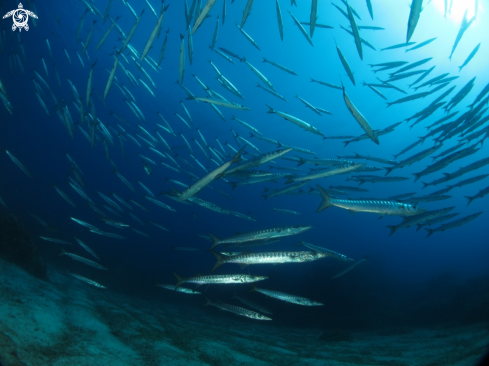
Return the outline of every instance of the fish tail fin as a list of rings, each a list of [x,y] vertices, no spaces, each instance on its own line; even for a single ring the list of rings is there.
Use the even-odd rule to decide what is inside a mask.
[[[419,231],[421,229],[422,225],[421,224],[417,224],[416,223],[417,227],[416,231]]]
[[[250,290],[249,288],[248,293],[251,292],[255,292],[259,289],[254,285],[252,283]]]
[[[422,181],[423,186],[422,189],[423,189],[429,186],[431,184],[423,182]]]
[[[459,72],[461,72],[461,71],[463,67],[464,66],[459,66]]]
[[[420,173],[413,173],[414,177],[415,175],[414,181],[416,182],[420,177],[421,176]]]
[[[61,253],[58,255],[62,256],[60,255],[66,255],[67,253],[62,247],[61,249]]]
[[[392,234],[394,234],[397,229],[397,227],[396,226],[392,226],[388,225],[387,227],[391,230],[389,234],[389,238]]]
[[[237,187],[237,183],[233,182],[228,182],[228,185],[229,183],[232,187],[232,191],[233,190]]]
[[[329,195],[321,186],[317,185],[316,186],[318,189],[323,200],[318,208],[316,212],[318,213],[327,208],[331,206],[330,197]]]
[[[469,196],[463,196],[468,200],[467,205],[467,206],[472,202],[474,198]]]
[[[299,161],[297,165],[297,167],[302,165],[306,163],[306,162],[303,158],[299,157],[298,156]]]
[[[386,176],[391,173],[392,169],[392,168],[387,167],[383,168],[386,170],[385,176]]]
[[[242,147],[236,154],[233,158],[232,160],[232,164],[235,163],[236,163],[242,160],[241,156],[244,151],[246,147],[246,145]]]
[[[268,197],[268,195],[262,195],[263,198],[264,196],[264,202]]]
[[[224,256],[219,253],[215,252],[216,251],[211,251],[211,252],[214,256],[216,260],[216,262],[213,267],[211,271],[212,272],[213,272],[218,268],[224,263],[223,260]]]
[[[270,110],[266,112],[268,113],[274,113],[275,112],[273,108],[268,105],[266,105],[269,109]]]
[[[209,250],[211,250],[216,247],[216,246],[220,244],[219,243],[220,239],[211,233],[208,233],[208,234],[210,237],[213,243],[212,244]]]
[[[265,63],[269,61],[265,60],[267,59],[263,57],[263,61],[261,62]]]
[[[183,284],[184,280],[185,279],[181,277],[175,273],[174,274],[177,280],[177,282],[175,286],[175,290],[176,290]]]
[[[425,237],[427,238],[433,234],[434,230],[432,229],[426,229],[428,228],[424,229],[428,232],[428,235]]]

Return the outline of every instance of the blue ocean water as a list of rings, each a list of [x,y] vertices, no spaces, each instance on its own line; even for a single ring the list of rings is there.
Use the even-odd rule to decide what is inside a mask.
[[[358,260],[367,255],[369,260],[337,279],[330,278],[350,264],[330,258],[309,263],[249,266],[241,270],[237,264],[224,264],[214,274],[240,273],[269,276],[257,286],[301,296],[320,302],[325,306],[308,308],[253,295],[253,299],[273,308],[276,323],[299,328],[312,326],[361,329],[403,324],[430,325],[451,321],[454,314],[466,313],[469,300],[487,296],[488,257],[487,196],[467,204],[466,196],[473,196],[489,185],[486,179],[448,191],[449,199],[416,205],[431,210],[454,206],[455,220],[481,211],[483,215],[465,225],[427,236],[425,229],[401,228],[390,237],[387,225],[399,225],[403,218],[358,212],[354,214],[335,206],[316,214],[321,197],[305,193],[311,188],[347,185],[368,189],[342,197],[382,200],[411,191],[423,196],[467,178],[489,173],[488,164],[449,182],[423,189],[423,185],[488,156],[487,132],[466,145],[477,145],[478,151],[414,182],[413,175],[432,163],[431,156],[388,175],[410,178],[402,182],[357,184],[344,174],[310,181],[299,194],[263,198],[264,189],[284,188],[285,179],[233,188],[223,178],[213,182],[197,196],[225,209],[252,216],[254,221],[215,212],[194,204],[184,205],[161,194],[174,188],[184,190],[166,178],[193,185],[189,172],[200,178],[207,173],[194,161],[192,154],[209,172],[218,166],[206,158],[193,140],[203,144],[197,127],[209,145],[220,153],[223,145],[227,161],[235,154],[225,143],[239,149],[232,130],[250,142],[264,154],[280,147],[250,136],[250,131],[231,117],[239,118],[281,144],[311,150],[315,155],[292,151],[284,157],[332,159],[357,154],[389,159],[430,131],[427,127],[448,114],[441,108],[413,127],[403,121],[425,108],[452,85],[456,88],[441,101],[448,102],[474,77],[474,85],[469,94],[450,112],[459,111],[449,122],[461,116],[489,82],[487,64],[488,4],[484,1],[453,1],[451,12],[445,16],[444,0],[426,1],[411,41],[418,43],[437,37],[431,44],[406,53],[406,47],[381,51],[389,46],[405,43],[410,7],[406,2],[372,0],[374,19],[370,17],[365,0],[348,2],[359,14],[358,25],[385,28],[381,30],[360,29],[360,35],[377,50],[364,46],[361,61],[353,37],[343,30],[351,24],[331,3],[319,1],[317,23],[333,29],[315,28],[311,46],[295,24],[289,11],[301,22],[310,22],[311,1],[280,2],[285,39],[280,40],[275,1],[255,1],[243,28],[260,47],[259,51],[237,29],[248,1],[226,1],[226,12],[223,24],[223,0],[217,1],[200,27],[192,34],[193,58],[190,65],[185,13],[193,1],[168,1],[160,32],[148,55],[157,62],[167,29],[169,34],[163,61],[155,71],[145,60],[142,65],[156,87],[136,65],[128,48],[122,53],[114,82],[128,89],[146,120],[139,120],[128,107],[119,88],[114,84],[102,102],[115,54],[123,44],[122,36],[115,27],[99,50],[94,49],[112,22],[102,24],[107,2],[98,0],[87,3],[50,1],[24,3],[24,7],[38,14],[35,26],[29,18],[30,31],[11,31],[12,19],[2,19],[0,74],[14,113],[0,105],[0,146],[14,155],[33,176],[30,180],[4,152],[1,156],[0,196],[8,207],[0,206],[3,213],[14,212],[31,234],[48,266],[84,275],[117,293],[187,306],[189,299],[182,294],[163,294],[153,283],[176,284],[174,273],[184,277],[210,273],[215,259],[207,251],[211,243],[196,235],[211,233],[221,238],[255,230],[294,225],[313,225],[313,229],[269,245],[252,248],[253,252],[304,250],[296,245],[301,239]],[[430,57],[430,61],[409,71],[434,69],[421,83],[442,74],[459,77],[440,90],[422,99],[386,106],[407,95],[393,89],[379,88],[387,101],[361,83],[379,84],[398,68],[374,73],[370,65],[403,60],[412,63]],[[46,81],[61,106],[64,100],[76,125],[81,122],[68,78],[81,96],[85,113],[92,113],[86,103],[88,77],[93,63],[92,100],[97,116],[113,136],[113,144],[108,143],[109,162],[99,128],[94,148],[75,125],[73,139],[58,117],[51,94],[35,75],[34,70]],[[310,78],[345,87],[346,93],[375,131],[401,121],[393,132],[379,137],[379,145],[368,139],[344,145],[344,139],[323,139],[269,112],[267,105],[298,118],[319,129],[324,136],[359,136],[365,133],[345,106],[342,91],[312,82]],[[180,34],[184,35],[185,68],[182,83],[197,97],[209,97],[193,76],[231,102],[241,104],[251,110],[239,110],[219,106],[224,122],[206,102],[191,100],[179,84]],[[67,183],[74,175],[67,153],[83,171],[84,191],[109,218],[127,224],[149,236],[143,236],[127,228],[122,230],[107,225]],[[73,239],[75,235],[95,251],[108,271],[100,271],[59,255],[61,244],[40,240],[39,235],[74,242],[68,251],[90,257]],[[145,10],[129,44],[141,55],[157,20],[144,1],[128,2],[137,15]],[[209,48],[219,15],[219,28],[216,44],[241,56],[257,68],[288,101],[282,100],[255,86],[263,81],[236,57],[230,62]],[[317,166],[277,158],[273,162],[253,169],[304,175]],[[109,13],[127,37],[136,20],[123,1],[113,0]],[[113,194],[143,204],[147,212],[130,203],[132,212],[123,206],[119,217],[105,209],[98,191],[113,199]],[[209,298],[229,302],[235,291],[244,294],[250,286],[200,286]],[[76,53],[84,48],[76,39],[79,21],[87,6],[96,7],[101,14],[86,13],[79,38],[85,44],[92,22],[96,21],[82,66]],[[152,151],[140,136],[149,139],[136,125],[144,127],[158,142],[155,148],[172,156],[184,171],[177,172],[160,164],[177,165]],[[125,240],[96,235],[71,220],[71,216],[89,223],[102,230],[123,235]],[[245,96],[242,100],[222,87],[210,62]],[[438,308],[417,307],[418,301],[438,296],[452,305]],[[398,162],[436,144],[431,136],[426,141],[397,158]],[[175,212],[161,208],[143,197],[148,195],[137,182],[143,183],[160,201],[172,207]],[[449,59],[466,10],[467,20],[475,17]],[[391,82],[411,95],[418,92],[409,87],[420,75]],[[342,65],[334,43],[346,58],[357,83],[353,86]],[[456,145],[463,137],[458,134],[446,140],[434,156]],[[49,117],[39,103],[31,78],[41,86]],[[332,113],[320,115],[305,106],[296,96]],[[3,1],[0,6],[2,15],[19,6],[15,1]],[[60,231],[47,232],[29,213],[34,214]],[[460,72],[458,68],[480,41],[480,50]],[[265,58],[295,71],[295,76],[261,61]],[[183,102],[192,118],[189,130],[176,115],[189,119],[179,103]],[[155,125],[163,123],[157,112],[167,120],[175,137]],[[63,190],[76,204],[74,208],[57,193],[52,184]],[[151,159],[152,175],[147,175],[140,154]],[[116,169],[136,188],[132,192],[115,174]],[[388,165],[373,161],[354,160],[381,169]],[[123,69],[142,80],[135,88]],[[157,139],[156,130],[169,143],[170,151]],[[247,146],[244,156],[247,160],[258,152]],[[301,171],[271,170],[269,166],[297,168]],[[198,251],[172,251],[172,247],[192,247]],[[292,210],[301,215],[279,213],[274,208]],[[487,310],[474,320],[488,321]],[[162,4],[150,1],[158,15]],[[122,135],[125,157],[121,150],[117,133]],[[168,228],[168,232],[153,226],[149,220]],[[193,151],[188,150],[179,132],[185,136]],[[357,173],[385,176],[383,171]],[[57,85],[53,65],[59,74],[61,87]],[[127,125],[114,118],[112,112],[125,119]],[[202,316],[218,316],[207,308]],[[151,96],[141,83],[146,83],[155,95]],[[346,12],[346,7],[340,0],[335,4]],[[47,50],[46,37],[52,50],[52,59]],[[479,117],[488,116],[484,106]],[[137,223],[129,211],[145,224]],[[43,57],[49,75],[44,74]],[[477,129],[487,129],[487,121]],[[128,135],[138,139],[138,145]]]

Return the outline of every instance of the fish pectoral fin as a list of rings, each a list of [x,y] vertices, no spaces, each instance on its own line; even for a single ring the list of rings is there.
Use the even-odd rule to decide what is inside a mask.
[[[249,265],[246,263],[241,263],[239,264],[241,269],[243,269]]]
[[[351,215],[355,214],[357,211],[352,210],[348,210]]]

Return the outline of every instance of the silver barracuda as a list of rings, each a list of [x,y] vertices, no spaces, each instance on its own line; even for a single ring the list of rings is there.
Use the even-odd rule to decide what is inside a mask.
[[[311,174],[306,175],[302,176],[293,176],[289,177],[285,184],[288,184],[293,182],[306,180],[309,181],[313,179],[323,178],[335,175],[342,174],[354,171],[360,168],[366,164],[358,164],[352,163],[350,164],[346,164],[341,166],[337,166],[317,171]]]
[[[348,109],[360,126],[371,140],[379,146],[379,141],[375,131],[372,128],[366,119],[354,105],[346,93],[346,92],[344,87],[342,83],[343,91],[343,95],[344,101]]]
[[[63,250],[62,249],[62,253],[59,255],[64,255],[68,256],[73,259],[92,267],[103,270],[107,270],[108,269],[99,264],[90,260],[72,253],[69,253]]]
[[[272,320],[272,319],[256,312],[243,308],[233,305],[220,302],[213,302],[208,298],[206,296],[206,302],[203,306],[213,306],[225,311],[233,313],[237,315],[257,320]]]
[[[70,275],[86,283],[98,288],[105,289],[106,289],[106,287],[92,280],[78,274],[68,272]]]
[[[170,290],[188,294],[201,294],[201,292],[191,289],[183,287],[176,288],[176,286],[175,285],[163,284],[156,284],[155,286],[163,288]]]
[[[278,158],[293,150],[293,148],[286,148],[288,149],[283,149],[270,152],[265,154],[259,155],[247,160],[240,163],[233,167],[228,169],[224,172],[224,176],[229,176],[239,171],[255,167],[261,165]]]
[[[323,200],[317,210],[318,213],[331,206],[339,207],[350,211],[351,212],[366,212],[375,213],[383,216],[384,215],[415,216],[427,211],[423,208],[416,207],[410,204],[406,204],[387,200],[383,201],[375,200],[355,200],[341,199],[330,197],[326,190],[318,185],[316,185],[321,194]]]
[[[221,239],[210,233],[209,234],[213,242],[210,248],[210,251],[217,246],[223,244],[235,244],[248,242],[252,241],[273,239],[274,238],[296,235],[306,231],[312,228],[312,226],[285,226],[281,227],[278,227],[267,229],[258,230],[245,233],[239,233],[233,236]]]
[[[178,199],[178,202],[184,201],[188,199],[197,193],[202,189],[209,184],[214,180],[222,177],[227,169],[234,163],[241,161],[241,155],[245,148],[243,147],[232,159],[217,168],[209,173],[191,186],[183,192]]]
[[[253,285],[249,292],[259,292],[267,296],[283,301],[299,305],[306,306],[323,306],[324,304],[302,297],[281,292],[259,288]]]
[[[288,252],[267,252],[243,254],[232,256],[225,256],[212,251],[212,253],[216,259],[216,262],[211,272],[213,272],[223,264],[228,263],[235,263],[240,264],[242,268],[252,264],[271,264],[296,263],[311,262],[326,257],[328,254],[312,251]]]
[[[178,275],[174,273],[174,274],[177,279],[177,283],[174,288],[178,289],[184,283],[193,283],[201,285],[206,284],[234,284],[251,283],[264,280],[268,278],[267,276],[261,276],[238,274],[214,275],[203,275],[183,278]]]
[[[324,136],[319,130],[308,123],[298,118],[284,112],[278,111],[267,105],[267,106],[270,110],[266,113],[276,114],[281,117],[295,124],[301,128],[305,130],[321,136]]]

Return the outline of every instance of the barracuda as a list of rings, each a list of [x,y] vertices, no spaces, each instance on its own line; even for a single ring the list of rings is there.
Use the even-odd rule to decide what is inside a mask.
[[[323,306],[324,304],[302,297],[281,292],[277,291],[270,290],[258,288],[252,284],[252,288],[248,292],[259,292],[267,296],[280,300],[292,303],[299,305],[308,306]]]
[[[183,278],[174,273],[174,274],[177,279],[177,283],[175,289],[180,288],[183,283],[195,283],[200,285],[205,284],[233,284],[250,283],[264,280],[268,278],[267,276],[259,276],[238,274],[218,275],[206,275]]]
[[[241,170],[247,169],[258,166],[280,157],[294,149],[292,148],[288,148],[286,149],[278,150],[274,151],[264,154],[256,156],[250,159],[237,164],[232,168],[227,169],[224,173],[224,176],[228,176],[233,174]]]
[[[240,264],[241,268],[245,267],[252,264],[267,264],[296,263],[311,262],[325,257],[328,255],[323,252],[304,251],[296,252],[267,252],[243,254],[230,257],[222,255],[213,251],[212,253],[216,259],[216,262],[211,272],[213,272],[222,265],[226,263],[235,263]]]
[[[155,286],[183,293],[190,294],[201,294],[201,292],[191,289],[183,287],[176,288],[176,286],[175,285],[163,284],[156,284]]]
[[[353,213],[358,212],[365,212],[376,213],[380,215],[388,215],[411,216],[417,215],[425,212],[425,209],[413,206],[413,205],[401,203],[395,201],[363,200],[351,200],[339,199],[330,197],[326,190],[324,190],[321,186],[316,185],[320,193],[323,200],[318,208],[316,212],[318,213],[331,206],[336,206],[348,210]]]
[[[213,242],[210,248],[210,250],[214,249],[217,246],[223,244],[234,244],[248,242],[252,241],[263,240],[294,235],[296,235],[306,231],[312,228],[312,226],[286,226],[280,227],[273,228],[254,231],[246,233],[239,233],[233,236],[227,238],[221,239],[210,233],[209,234]]]
[[[272,320],[272,319],[256,312],[243,308],[234,305],[218,302],[220,303],[213,302],[206,297],[206,302],[203,306],[213,306],[225,311],[233,313],[237,315],[246,317],[257,320]]]

